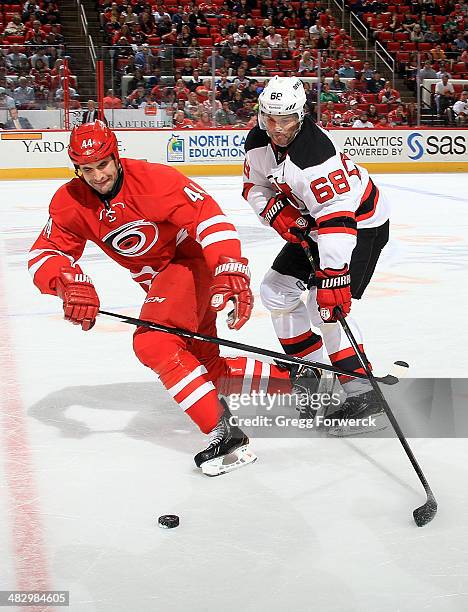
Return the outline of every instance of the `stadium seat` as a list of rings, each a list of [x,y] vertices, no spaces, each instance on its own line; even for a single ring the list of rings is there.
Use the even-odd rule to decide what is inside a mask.
[[[399,51],[401,47],[401,43],[399,42],[388,42],[387,46],[387,50],[391,53],[396,53]]]

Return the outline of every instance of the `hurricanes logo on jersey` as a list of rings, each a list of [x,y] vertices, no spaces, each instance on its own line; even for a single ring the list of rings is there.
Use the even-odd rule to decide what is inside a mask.
[[[111,249],[122,256],[129,257],[138,257],[147,253],[154,245],[157,241],[159,236],[159,230],[155,223],[143,220],[138,220],[126,224],[115,229],[103,237],[103,242]]]

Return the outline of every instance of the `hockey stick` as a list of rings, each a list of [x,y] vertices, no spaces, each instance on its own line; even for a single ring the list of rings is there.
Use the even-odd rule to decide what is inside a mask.
[[[360,351],[358,344],[342,312],[341,308],[335,307],[334,314],[342,327],[373,389],[376,393],[385,412],[418,477],[424,488],[427,498],[425,503],[413,511],[413,517],[417,526],[424,526],[434,518],[437,512],[437,502],[425,476],[414,455],[393,413],[378,384],[378,380],[373,374],[365,354]],[[315,272],[315,263],[308,243],[304,233],[297,233],[301,240],[301,244],[314,272]]]
[[[349,372],[328,364],[324,364],[307,360],[266,349],[225,339],[190,331],[182,328],[170,327],[157,323],[116,313],[99,310],[99,314],[119,319],[123,322],[134,326],[143,327],[157,331],[176,335],[181,337],[209,342],[219,345],[245,352],[254,353],[272,358],[278,361],[289,363],[314,367],[332,372],[339,375],[350,376],[354,378],[359,378],[368,379],[365,374]],[[398,383],[398,378],[389,374],[385,376],[376,379],[383,384],[393,385]]]

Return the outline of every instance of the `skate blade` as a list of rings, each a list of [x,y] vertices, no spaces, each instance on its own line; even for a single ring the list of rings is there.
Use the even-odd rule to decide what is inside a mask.
[[[386,415],[382,415],[376,419],[376,424],[374,427],[348,426],[340,426],[330,427],[327,432],[327,437],[350,437],[369,434],[371,435],[379,431],[387,429],[389,425]]]
[[[218,476],[227,473],[256,461],[257,457],[246,445],[237,449],[231,453],[205,462],[200,465],[203,474],[211,477]]]

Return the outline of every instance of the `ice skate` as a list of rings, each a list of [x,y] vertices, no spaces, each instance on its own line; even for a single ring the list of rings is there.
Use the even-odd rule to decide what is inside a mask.
[[[206,476],[217,476],[226,473],[253,462],[257,459],[256,455],[249,449],[249,439],[240,428],[230,423],[230,419],[232,416],[227,409],[221,417],[218,423],[210,434],[210,440],[208,446],[203,450],[196,454],[194,458],[195,463],[202,471]]]
[[[290,370],[291,374],[292,392],[297,398],[296,408],[298,411],[301,419],[313,419],[318,415],[326,413],[327,407],[321,401],[324,397],[332,395],[335,383],[335,376],[331,373],[319,369],[311,366],[310,367],[302,366],[292,366]]]
[[[330,419],[334,422],[329,428],[327,433],[329,436],[342,437],[367,434],[371,434],[387,428],[389,423],[388,419],[376,392],[372,390],[365,393],[355,396],[348,397],[343,404],[340,409],[328,415],[326,419]],[[355,419],[356,423],[348,422]]]

